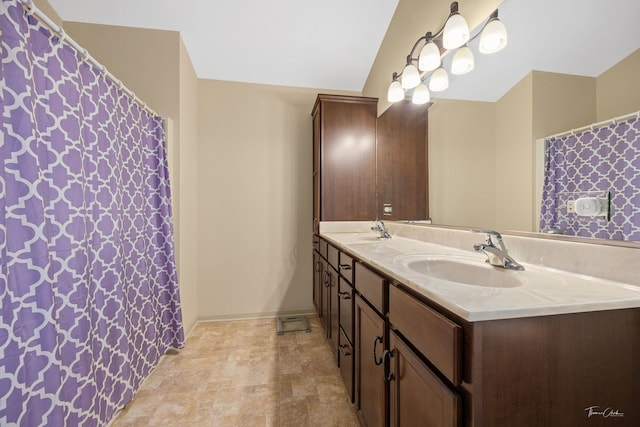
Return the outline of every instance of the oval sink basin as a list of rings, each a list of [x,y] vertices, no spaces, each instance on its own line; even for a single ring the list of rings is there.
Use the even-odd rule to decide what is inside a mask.
[[[527,272],[521,271],[509,270],[493,266],[478,259],[453,256],[427,255],[405,255],[396,259],[400,264],[416,273],[438,279],[467,285],[487,287],[508,288],[522,286],[523,282],[521,276]]]

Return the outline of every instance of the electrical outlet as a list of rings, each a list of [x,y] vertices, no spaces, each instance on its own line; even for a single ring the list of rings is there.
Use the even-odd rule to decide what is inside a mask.
[[[566,203],[566,207],[567,213],[575,213],[575,200],[568,200]]]

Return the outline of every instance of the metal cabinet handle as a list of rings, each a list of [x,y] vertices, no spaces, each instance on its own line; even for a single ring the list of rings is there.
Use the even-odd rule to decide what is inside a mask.
[[[393,356],[394,358],[393,351],[388,350],[385,350],[382,357],[382,362],[384,363],[383,370],[383,376],[385,380],[385,381],[390,382],[394,380],[394,375],[391,371],[390,366],[390,360]]]
[[[351,353],[347,350],[349,346],[345,344],[340,344],[339,347],[342,353],[345,357],[351,355]]]
[[[352,267],[348,264],[339,264],[340,269],[347,270],[351,270]]]
[[[374,363],[378,366],[382,364],[383,362],[383,358],[378,359],[376,353],[377,355],[377,346],[378,342],[383,345],[383,338],[382,336],[378,336],[374,339],[373,348],[373,357]]]
[[[323,283],[325,287],[329,287],[330,286],[329,273],[328,271],[324,271],[323,274]]]
[[[338,294],[342,299],[347,300],[351,299],[351,296],[349,292],[338,292]]]

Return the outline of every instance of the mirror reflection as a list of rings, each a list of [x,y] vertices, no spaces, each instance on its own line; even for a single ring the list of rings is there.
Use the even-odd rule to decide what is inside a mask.
[[[633,19],[640,15],[640,1],[625,0],[615,6],[594,0],[568,5],[564,2],[507,0],[498,8],[509,33],[509,44],[502,52],[486,57],[477,57],[474,72],[461,76],[453,76],[448,90],[439,94],[429,112],[429,198],[430,214],[435,224],[534,232],[539,231],[544,181],[544,138],[594,124],[597,129],[611,125],[601,123],[640,111],[640,28]],[[575,202],[580,198],[579,209],[590,207],[596,216],[583,215],[576,224],[544,223],[544,231],[571,234],[573,225],[592,227],[597,222],[608,224],[604,228],[616,228],[609,223],[620,210],[632,210],[624,222],[640,212],[640,202],[634,189],[627,198],[634,203],[623,208],[608,204],[621,192],[592,174],[584,174],[572,196],[554,194],[555,202],[563,203],[564,219],[568,219],[567,206],[575,212]],[[602,233],[598,230],[585,235],[601,238],[640,241],[638,234]],[[603,167],[594,159],[596,168],[616,182],[616,167]],[[625,155],[636,162],[640,154],[637,143]],[[624,171],[632,182],[640,171]],[[605,208],[598,199],[607,199],[607,213],[601,213]]]

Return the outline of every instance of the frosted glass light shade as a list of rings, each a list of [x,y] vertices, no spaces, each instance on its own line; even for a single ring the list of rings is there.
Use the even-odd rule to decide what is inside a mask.
[[[412,103],[420,105],[426,103],[430,101],[430,95],[429,91],[427,87],[424,83],[419,84],[414,90],[412,98]]]
[[[469,47],[465,45],[457,50],[452,60],[451,73],[455,75],[460,75],[465,74],[473,70],[475,65],[473,53]]]
[[[387,98],[389,102],[396,102],[401,101],[404,97],[404,92],[401,83],[396,80],[389,85],[388,91]]]
[[[448,75],[445,69],[441,67],[435,70],[431,76],[429,84],[429,90],[436,92],[447,90],[449,82]]]
[[[487,24],[481,33],[479,45],[479,51],[486,54],[498,52],[504,48],[507,44],[507,32],[503,23],[499,19],[494,19]]]
[[[422,49],[419,56],[418,66],[419,70],[424,71],[430,71],[434,70],[440,66],[441,60],[440,51],[437,45],[433,42],[428,42]]]
[[[454,49],[466,44],[470,37],[468,25],[464,17],[458,13],[450,16],[445,25],[443,32],[443,47],[446,49]]]
[[[403,89],[410,89],[414,88],[419,85],[421,80],[419,72],[416,66],[412,64],[408,64],[404,69],[402,73],[401,80],[401,84]]]

